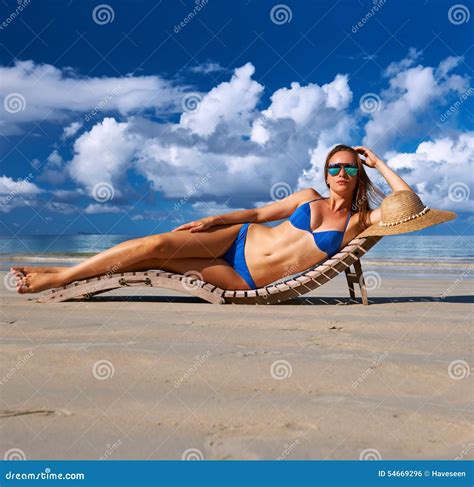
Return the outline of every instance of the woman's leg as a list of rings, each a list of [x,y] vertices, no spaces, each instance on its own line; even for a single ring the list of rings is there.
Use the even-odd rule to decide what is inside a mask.
[[[169,232],[127,241],[117,245],[88,259],[84,262],[72,267],[65,267],[62,271],[54,273],[30,273],[23,277],[17,272],[18,284],[17,290],[21,293],[30,293],[39,292],[49,288],[61,286],[76,280],[85,279],[110,272],[114,273],[121,272],[123,268],[133,266],[142,261],[149,259],[169,260],[174,259],[199,258],[215,258],[220,256],[229,248],[242,225],[227,225],[212,228],[208,231],[191,233],[187,230],[175,232]]]

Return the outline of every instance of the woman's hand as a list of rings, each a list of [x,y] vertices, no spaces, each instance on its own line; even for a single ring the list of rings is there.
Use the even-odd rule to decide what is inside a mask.
[[[206,217],[202,219],[186,223],[177,227],[172,230],[173,231],[189,230],[190,232],[194,232],[203,231],[208,229],[216,224],[214,217],[210,216],[211,217]]]
[[[379,163],[383,162],[372,150],[367,148],[363,146],[357,146],[353,148],[356,152],[364,156],[366,160],[362,159],[361,159],[363,163],[369,167],[374,168],[376,168]]]

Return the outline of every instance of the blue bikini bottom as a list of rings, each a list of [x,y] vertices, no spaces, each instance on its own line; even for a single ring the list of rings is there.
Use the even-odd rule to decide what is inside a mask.
[[[223,256],[226,261],[247,283],[251,289],[255,289],[257,287],[249,271],[245,258],[245,244],[248,228],[251,223],[246,223],[242,225],[237,236],[232,245]]]

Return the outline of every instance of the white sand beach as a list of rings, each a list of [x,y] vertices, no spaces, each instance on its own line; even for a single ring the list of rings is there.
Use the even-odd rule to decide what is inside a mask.
[[[436,279],[395,278],[381,274],[380,287],[369,290],[370,305],[350,304],[343,275],[305,298],[279,305],[257,306],[208,304],[184,294],[140,288],[113,292],[88,302],[37,304],[34,296],[23,296],[2,287],[1,296],[0,422],[2,450],[19,449],[26,459],[178,459],[196,456],[208,459],[357,459],[376,455],[383,459],[436,459],[473,458],[472,427],[472,279],[453,280],[440,273]]]

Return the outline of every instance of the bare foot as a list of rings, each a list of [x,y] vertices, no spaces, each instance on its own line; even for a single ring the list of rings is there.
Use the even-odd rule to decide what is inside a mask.
[[[26,275],[16,274],[17,282],[17,292],[21,294],[30,293],[37,293],[49,289],[61,286],[62,284],[58,273],[30,273]]]
[[[65,269],[63,268],[65,267],[49,267],[29,266],[15,266],[10,269],[10,271],[16,274],[16,273],[20,273],[24,275],[26,275],[30,273],[55,273],[60,272]]]

